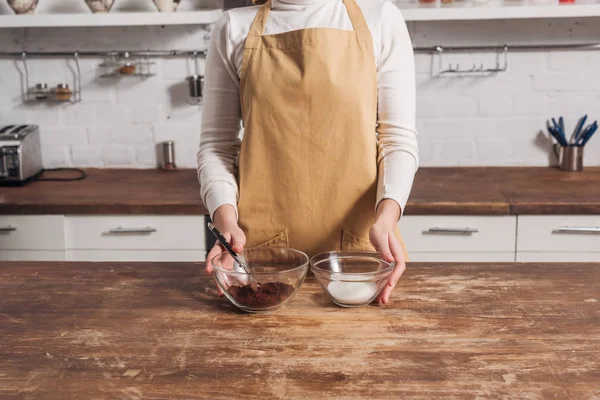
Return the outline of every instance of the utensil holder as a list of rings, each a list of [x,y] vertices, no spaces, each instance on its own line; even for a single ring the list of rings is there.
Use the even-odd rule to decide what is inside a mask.
[[[560,169],[565,171],[578,172],[583,170],[583,156],[584,146],[573,146],[563,147],[558,144],[554,144],[554,152],[558,159]]]
[[[202,101],[203,93],[204,77],[200,75],[193,75],[187,77],[189,87],[189,91],[190,101],[193,103],[198,104]]]

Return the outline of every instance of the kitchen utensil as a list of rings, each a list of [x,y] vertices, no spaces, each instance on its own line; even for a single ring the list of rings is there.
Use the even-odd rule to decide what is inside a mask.
[[[559,117],[559,123],[561,135],[566,138],[566,132],[564,123],[564,119],[561,115],[561,117]]]
[[[20,185],[25,183],[40,173],[43,170],[39,129],[37,125],[9,125],[0,128],[0,185]]]
[[[598,127],[598,125],[596,121],[593,125],[591,125],[584,135],[583,134],[580,140],[580,146],[585,146],[586,144],[596,131]]]
[[[577,144],[578,140],[578,139],[587,119],[587,115],[584,115],[578,122],[578,123],[570,139],[570,143],[573,144]]]
[[[552,118],[553,128],[557,135],[557,136],[561,138],[560,141],[564,146],[568,145],[568,142],[564,133],[564,132],[559,124],[554,118]]]
[[[38,0],[7,0],[8,4],[13,11],[17,14],[32,14],[34,11],[38,3]]]
[[[113,5],[115,0],[85,0],[85,2],[90,9],[93,13],[104,13],[109,12]]]
[[[226,239],[216,227],[210,222],[207,223],[209,229],[220,243],[231,255],[233,259],[237,264],[246,274],[250,275],[250,273],[246,266],[246,264],[242,261],[240,259],[237,254],[232,248]]]
[[[550,122],[548,120],[547,123],[547,127],[548,131],[557,141],[561,146],[568,146],[568,144],[566,141],[560,134],[555,127],[550,126]]]
[[[173,171],[177,169],[175,162],[175,148],[174,141],[166,141],[161,144],[162,148],[162,156],[161,169],[168,171]]]
[[[202,99],[203,93],[204,77],[200,75],[192,75],[187,77],[189,88],[189,93],[190,97],[193,101],[198,102]]]
[[[213,275],[217,284],[227,298],[237,307],[244,311],[258,313],[273,311],[282,307],[292,299],[304,281],[309,265],[309,257],[304,253],[295,249],[271,247],[258,247],[246,249],[238,255],[245,260],[246,267],[252,271],[252,276],[258,281],[262,282],[260,287],[256,289],[244,281],[249,276],[243,271],[235,268],[236,262],[232,255],[229,251],[224,252],[210,260],[214,268]]]
[[[160,12],[175,12],[181,0],[153,0],[154,3],[157,8]]]
[[[328,252],[316,255],[311,260],[311,269],[322,288],[335,304],[344,307],[356,307],[370,304],[381,292],[384,288],[394,267],[392,264],[380,259],[379,254],[371,252]]]
[[[569,146],[565,147],[555,144],[554,147],[555,154],[557,155],[559,163],[559,168],[565,171],[578,172],[583,170],[583,154],[584,146]]]

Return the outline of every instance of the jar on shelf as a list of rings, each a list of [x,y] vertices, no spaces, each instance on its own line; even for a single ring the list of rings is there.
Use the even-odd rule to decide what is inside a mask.
[[[47,83],[39,83],[34,86],[33,94],[36,100],[45,100],[49,97],[50,93]]]
[[[62,84],[58,84],[54,90],[54,96],[55,100],[60,101],[70,101],[72,97],[73,93],[68,84],[64,83],[60,83]]]
[[[130,62],[125,62],[118,70],[118,72],[122,75],[132,75],[136,73],[136,66],[134,63]]]
[[[439,7],[439,0],[419,0],[419,6],[422,7]]]

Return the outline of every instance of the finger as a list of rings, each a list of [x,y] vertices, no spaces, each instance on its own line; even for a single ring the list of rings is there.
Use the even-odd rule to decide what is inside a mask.
[[[388,238],[386,234],[382,235],[380,235],[376,236],[376,246],[378,249],[382,258],[386,261],[389,262],[393,262],[394,258],[390,249],[389,244]]]
[[[392,292],[405,269],[406,268],[405,263],[403,251],[401,246],[395,237],[391,232],[389,235],[389,242],[390,248],[396,262],[396,265],[389,278],[386,286],[382,292],[379,297],[379,302],[385,304],[389,303],[389,298]]]
[[[208,274],[212,274],[213,270],[213,267],[212,262],[215,257],[222,252],[221,246],[219,244],[215,244],[208,254],[207,254],[205,266],[205,272]]]
[[[238,229],[232,233],[231,240],[233,250],[238,253],[242,252],[245,244],[246,243],[246,239],[245,235],[241,229]]]

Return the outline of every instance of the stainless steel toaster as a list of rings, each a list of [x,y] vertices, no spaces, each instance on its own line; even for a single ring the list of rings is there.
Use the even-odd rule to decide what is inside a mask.
[[[0,126],[0,185],[18,185],[23,184],[39,174],[43,168],[42,161],[39,126],[35,125],[9,125],[5,126]]]

